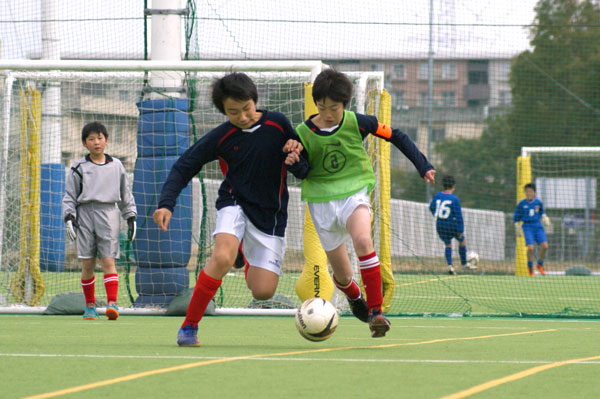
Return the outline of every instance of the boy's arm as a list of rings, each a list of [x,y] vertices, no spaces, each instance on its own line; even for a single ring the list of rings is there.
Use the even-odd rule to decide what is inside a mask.
[[[434,168],[410,138],[398,129],[394,129],[389,126],[379,123],[376,117],[368,115],[356,114],[357,121],[363,138],[368,134],[372,134],[392,143],[397,148],[410,160],[418,171],[421,177],[425,178],[427,173]]]
[[[546,226],[550,226],[551,224],[551,222],[549,218],[545,212],[545,210],[543,206],[543,204],[540,200],[540,208],[541,220],[542,224]]]
[[[132,217],[137,217],[137,212],[134,198],[130,189],[129,188],[127,174],[124,168],[121,163],[120,167],[121,171],[120,176],[120,193],[121,201],[119,205],[123,219],[127,220]]]
[[[78,165],[75,167],[71,167],[66,177],[65,184],[65,194],[63,198],[62,205],[62,216],[64,221],[71,216],[76,219],[77,211],[76,212],[77,203],[77,198],[79,197],[81,188],[81,172],[78,170]]]
[[[159,209],[163,208],[168,210],[172,213],[176,204],[176,199],[192,178],[199,173],[204,164],[217,159],[216,152],[216,148],[219,136],[212,131],[203,137],[182,154],[172,167],[166,180],[162,188],[157,208]]]
[[[463,219],[461,206],[459,200],[455,200],[453,206],[455,207],[454,211],[456,216],[457,224],[458,228],[459,226],[459,231],[464,231],[464,221]]]
[[[429,209],[433,216],[434,215],[435,217],[435,204],[436,200],[434,197],[431,202],[429,206]]]
[[[282,123],[285,134],[287,138],[284,148],[284,152],[288,152],[288,155],[285,161],[287,169],[292,175],[298,179],[304,179],[308,175],[309,169],[309,165],[307,159],[307,151],[303,148],[301,140],[295,130],[292,128],[291,124],[287,118],[283,117]],[[299,144],[295,148],[301,148],[300,152],[296,151],[296,156],[289,151],[293,147],[289,144],[291,139]]]

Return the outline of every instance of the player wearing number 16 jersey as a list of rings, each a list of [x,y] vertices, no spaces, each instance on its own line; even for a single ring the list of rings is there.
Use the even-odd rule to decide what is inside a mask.
[[[459,198],[453,194],[456,187],[454,176],[447,175],[442,178],[443,191],[436,194],[433,198],[430,204],[429,209],[436,219],[436,228],[438,235],[445,245],[445,255],[448,266],[448,270],[449,274],[455,274],[452,262],[452,238],[458,239],[459,244],[459,253],[462,267],[466,269],[475,269],[475,266],[468,264],[467,259],[467,250],[466,241],[464,233],[464,225]]]

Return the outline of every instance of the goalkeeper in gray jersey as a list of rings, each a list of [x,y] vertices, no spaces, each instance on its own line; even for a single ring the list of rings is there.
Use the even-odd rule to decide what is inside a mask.
[[[129,188],[126,173],[121,161],[103,152],[108,142],[108,134],[105,126],[95,121],[83,126],[81,138],[83,145],[90,153],[73,164],[66,177],[66,190],[62,204],[63,217],[66,224],[66,235],[75,242],[78,257],[82,262],[82,276],[81,281],[86,303],[83,319],[94,320],[99,317],[96,310],[94,288],[95,284],[94,271],[97,257],[99,257],[104,276],[104,282],[107,298],[106,316],[112,321],[119,317],[117,305],[118,277],[115,266],[115,259],[120,256],[119,239],[120,215],[128,222],[128,239],[133,242],[136,232],[136,208],[133,196]]]

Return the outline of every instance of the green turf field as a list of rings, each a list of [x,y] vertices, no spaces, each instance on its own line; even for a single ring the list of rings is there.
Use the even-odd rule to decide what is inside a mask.
[[[395,273],[394,297],[388,315],[455,314],[482,315],[535,315],[581,317],[600,317],[600,276],[575,276],[555,275],[528,277],[509,275],[461,274],[454,276],[443,274],[411,274]],[[251,294],[245,284],[243,271],[239,270],[228,274],[223,280],[222,287],[215,297],[218,307],[247,307],[252,301]],[[47,305],[52,297],[61,292],[81,292],[80,281],[80,272],[68,272],[56,273],[44,272],[43,276],[46,289],[41,305]],[[292,303],[299,304],[294,288],[299,273],[288,272],[280,280],[277,292],[288,297]],[[125,273],[121,273],[121,281],[118,302],[119,307],[130,307],[131,303],[126,288]],[[13,276],[4,273],[0,278],[0,291],[7,290]],[[97,273],[96,293],[100,299],[104,298],[104,288],[100,280],[101,273]],[[130,273],[130,284],[132,296],[137,297],[134,282],[134,274]],[[194,285],[195,277],[194,273],[190,273],[190,286]]]
[[[199,338],[204,346],[197,348],[178,348],[175,343],[176,333],[182,318],[125,316],[114,322],[105,320],[84,321],[74,316],[24,316],[0,315],[0,369],[2,398],[188,398],[481,398],[596,398],[600,389],[600,349],[597,344],[600,333],[600,321],[467,318],[392,318],[392,329],[386,338],[370,339],[367,326],[352,318],[342,318],[337,331],[329,340],[319,343],[308,342],[297,334],[292,317],[207,317],[200,324]],[[576,363],[564,363],[575,358]]]

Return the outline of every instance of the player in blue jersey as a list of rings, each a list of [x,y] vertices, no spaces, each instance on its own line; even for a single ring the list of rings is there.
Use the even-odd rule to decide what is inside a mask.
[[[551,224],[550,220],[546,214],[541,200],[536,197],[536,187],[534,183],[529,183],[524,186],[524,190],[526,198],[520,201],[515,209],[514,216],[515,229],[517,236],[524,235],[525,241],[527,248],[527,264],[530,277],[536,275],[533,268],[534,256],[534,245],[536,242],[540,246],[537,263],[537,267],[541,275],[546,275],[543,266],[546,253],[548,248],[548,244],[543,225],[550,226]],[[522,221],[522,227],[518,224]]]
[[[464,233],[464,225],[459,198],[453,194],[456,188],[455,178],[451,175],[447,175],[442,178],[442,183],[443,191],[436,193],[430,204],[429,209],[436,219],[436,228],[438,235],[445,245],[445,255],[448,266],[448,273],[453,275],[456,274],[452,261],[452,238],[458,239],[459,244],[459,253],[461,261],[461,266],[465,269],[476,269],[476,266],[472,265],[467,262],[467,245]]]
[[[154,221],[163,231],[167,229],[177,198],[181,191],[206,163],[217,160],[221,163],[224,179],[219,189],[216,203],[217,213],[213,252],[206,265],[199,274],[184,321],[178,333],[177,342],[179,346],[200,346],[197,336],[198,326],[208,304],[220,286],[223,278],[234,264],[241,241],[249,265],[246,276],[246,282],[254,297],[261,300],[269,299],[274,294],[279,280],[285,249],[284,235],[287,221],[288,192],[286,182],[286,170],[293,172],[303,164],[291,165],[286,159],[290,152],[299,153],[302,149],[299,139],[287,118],[282,113],[256,109],[257,88],[249,77],[242,73],[233,72],[215,81],[212,86],[212,99],[216,108],[229,119],[209,132],[187,150],[174,164],[162,189],[157,209],[153,216]]]

